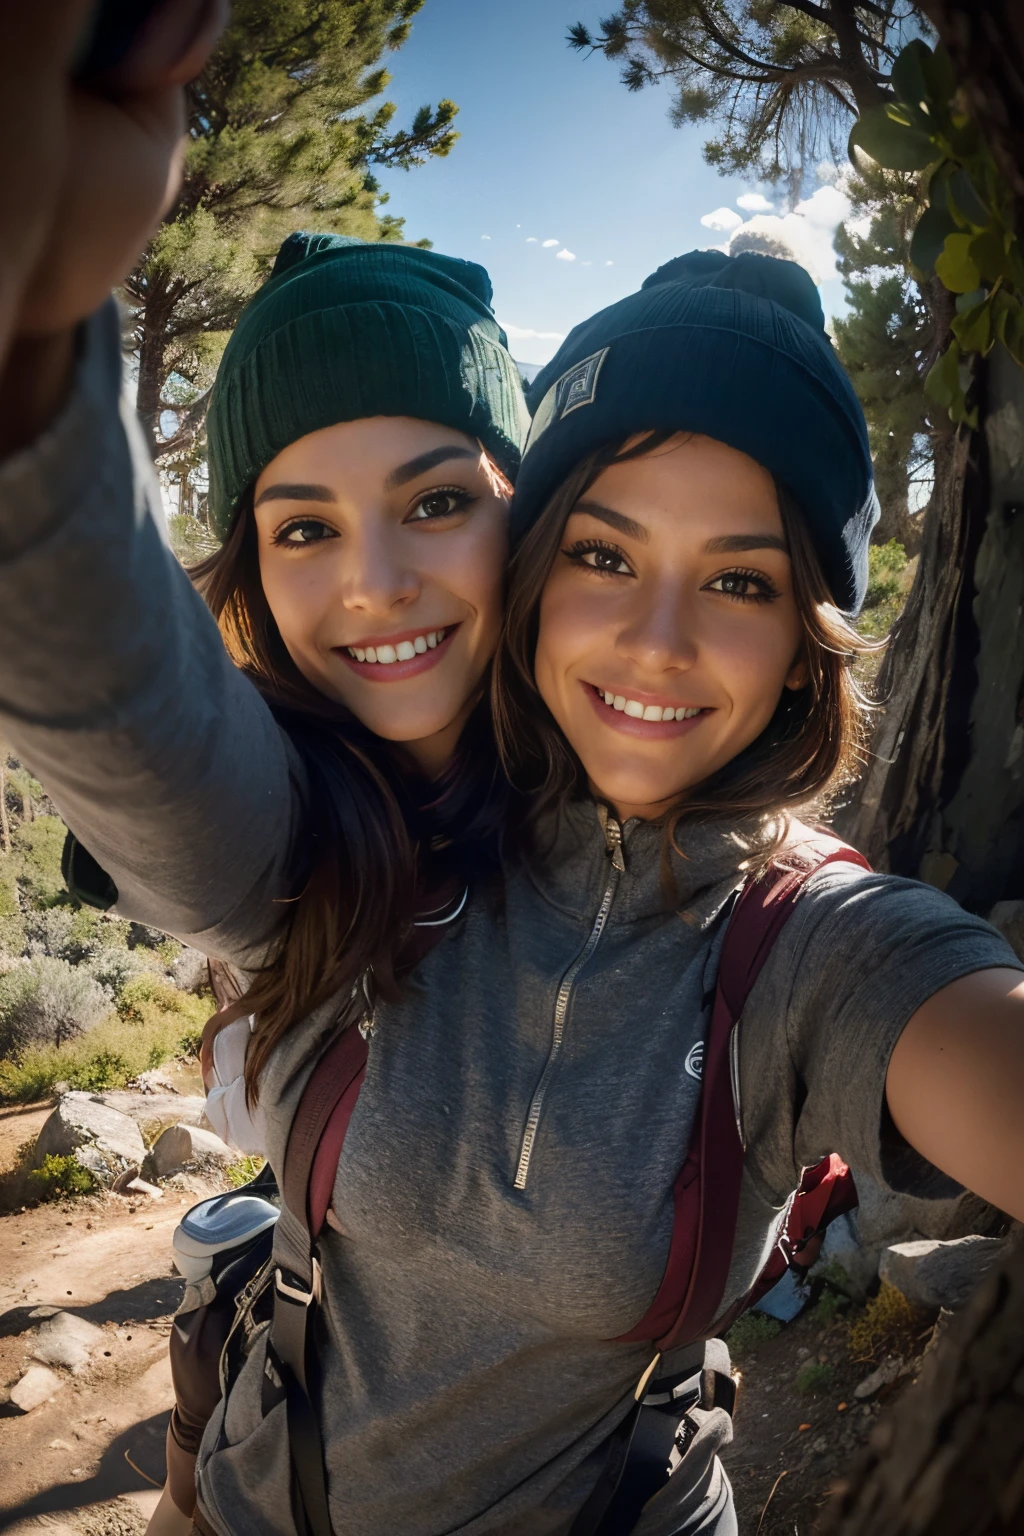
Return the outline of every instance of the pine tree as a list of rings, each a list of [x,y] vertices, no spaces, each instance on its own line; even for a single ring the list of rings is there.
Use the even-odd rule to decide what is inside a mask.
[[[392,103],[372,104],[390,82],[381,57],[402,45],[424,0],[235,0],[231,22],[210,62],[189,91],[189,135],[181,197],[124,286],[138,366],[138,410],[156,456],[177,458],[192,451],[203,416],[203,399],[227,337],[243,304],[265,277],[276,248],[287,233],[302,226],[374,239],[401,239],[402,220],[380,211],[386,201],[373,174],[378,166],[409,168],[448,153],[458,136],[451,126],[458,108],[449,100],[421,108],[409,129],[394,131]],[[172,409],[178,426],[168,439],[160,433],[161,414]]]
[[[853,221],[838,229],[834,243],[849,305],[847,314],[834,322],[836,347],[866,414],[882,517],[872,538],[880,545],[897,538],[912,556],[917,553],[921,535],[920,509],[933,476],[932,433],[947,429],[943,420],[931,421],[923,379],[934,357],[932,320],[918,286],[908,271],[907,258],[910,236],[922,210],[911,179],[877,172],[872,186],[861,180],[852,184],[855,213],[867,211],[870,221],[866,234],[859,233]]]
[[[902,0],[879,0],[857,5],[842,0],[674,0],[625,0],[595,35],[581,22],[570,28],[568,42],[579,51],[599,52],[622,63],[622,81],[632,92],[663,81],[672,88],[674,122],[713,122],[720,132],[704,146],[707,161],[724,171],[751,172],[771,181],[788,174],[797,186],[804,172],[824,157],[841,164],[852,119],[859,111],[889,97],[889,70],[903,43],[923,26],[919,8]]]

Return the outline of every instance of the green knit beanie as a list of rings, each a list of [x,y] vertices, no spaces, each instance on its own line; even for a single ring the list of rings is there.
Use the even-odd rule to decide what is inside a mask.
[[[487,272],[478,265],[416,247],[360,241],[351,237],[297,233],[284,241],[269,280],[245,308],[224,353],[212,392],[207,418],[211,526],[224,538],[243,494],[274,456],[300,437],[333,424],[381,415],[407,416],[451,427],[479,440],[502,472],[514,478],[529,421],[518,371],[490,306],[492,291]]]

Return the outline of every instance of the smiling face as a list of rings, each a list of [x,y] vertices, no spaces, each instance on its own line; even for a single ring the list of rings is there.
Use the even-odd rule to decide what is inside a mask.
[[[289,654],[302,675],[326,696],[347,707],[376,735],[408,746],[427,773],[437,773],[450,756],[475,699],[498,638],[507,550],[507,487],[477,443],[455,430],[409,418],[379,417],[328,427],[290,444],[259,474],[254,497],[260,576],[267,602]]]
[[[775,485],[769,473],[745,455],[707,437],[679,435],[642,457],[612,464],[600,474],[571,511],[541,598],[534,676],[541,696],[583,765],[594,794],[613,805],[621,817],[655,817],[742,752],[769,725],[784,689],[803,687],[802,632]]]

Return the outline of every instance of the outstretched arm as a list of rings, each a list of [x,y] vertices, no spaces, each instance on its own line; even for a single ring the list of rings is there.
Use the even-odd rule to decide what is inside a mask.
[[[933,1165],[1013,1217],[1024,1221],[1024,984],[1018,971],[992,968],[964,976],[936,993],[913,1014],[892,1051],[886,1081],[886,1101],[898,1133]]]
[[[93,313],[133,260],[173,190],[182,121],[181,86],[203,64],[220,20],[218,0],[166,0],[128,64],[118,89],[92,98],[70,79],[75,33],[90,9],[85,0],[53,0],[53,5],[0,7],[0,719],[4,734],[43,780],[67,822],[119,887],[119,910],[243,965],[254,961],[276,924],[283,866],[292,833],[295,767],[287,744],[255,690],[230,664],[212,620],[163,542],[158,488],[131,409],[122,403],[119,328],[112,303]]]

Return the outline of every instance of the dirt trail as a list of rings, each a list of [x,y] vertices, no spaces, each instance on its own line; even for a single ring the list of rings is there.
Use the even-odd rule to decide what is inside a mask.
[[[30,1363],[38,1307],[58,1307],[101,1327],[108,1337],[79,1374],[58,1370],[61,1385],[53,1399],[23,1416],[9,1402],[0,1407],[0,1531],[15,1536],[45,1531],[51,1536],[134,1536],[143,1530],[163,1475],[163,1442],[172,1398],[166,1340],[183,1285],[171,1272],[170,1241],[182,1210],[212,1190],[194,1179],[185,1191],[166,1188],[160,1201],[104,1195],[40,1206],[0,1218],[0,1384],[15,1382]]]

